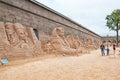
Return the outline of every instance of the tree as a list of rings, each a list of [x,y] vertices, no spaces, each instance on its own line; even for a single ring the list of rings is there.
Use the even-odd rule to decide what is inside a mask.
[[[117,31],[116,32],[117,45],[118,47],[118,32],[120,29],[120,9],[115,9],[117,10],[114,10],[111,14],[106,16],[106,20],[107,20],[106,26],[111,30]]]

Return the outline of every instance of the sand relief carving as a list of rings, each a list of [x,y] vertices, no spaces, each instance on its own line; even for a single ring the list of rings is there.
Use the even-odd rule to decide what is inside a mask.
[[[74,43],[76,46],[76,48],[84,47],[84,46],[81,39],[77,36],[74,36],[75,43]]]
[[[78,36],[74,36],[74,40],[75,44],[74,42],[76,49],[80,47],[83,47],[83,44],[81,40],[80,40]]]
[[[75,47],[71,45],[71,47],[68,41],[67,40],[64,35],[64,31],[63,28],[59,27],[58,27],[54,29],[52,33],[51,39],[51,43],[54,49],[55,49],[59,52],[69,54],[75,54],[83,52],[82,51],[78,49],[75,49]],[[72,41],[72,40],[71,39],[71,41]]]
[[[17,55],[22,56],[22,55],[24,56],[27,54],[25,53],[30,53],[31,55],[32,50],[28,48],[30,48],[27,42],[25,37],[23,36],[27,36],[23,33],[25,32],[23,27],[22,24],[18,23],[12,23],[8,22],[6,23],[5,24],[5,29],[7,37],[7,39],[9,42],[10,47],[9,54],[7,55],[12,55],[19,56]]]
[[[7,23],[3,22],[0,22],[0,54],[4,55],[3,54],[5,53],[9,58],[26,57],[32,56],[30,57],[34,56],[40,56],[38,55],[43,54],[43,52],[41,48],[41,41],[38,40],[35,35],[32,28],[28,27],[24,27],[22,24],[18,23],[14,23],[6,22]]]
[[[28,42],[28,34],[26,30],[25,32],[25,29],[21,24],[17,23],[14,24],[16,31],[16,32],[18,36],[19,40],[20,48],[27,47],[29,47]]]
[[[98,49],[101,43],[101,41],[99,40],[97,40],[96,48]]]
[[[48,39],[46,40],[42,40],[41,43],[41,47],[45,53],[46,52],[49,53],[49,54],[55,52],[52,50],[54,50],[50,40]]]
[[[94,39],[94,45],[93,43],[94,47],[92,48],[97,49],[100,47],[100,46],[102,42],[100,42],[102,41],[98,39]]]
[[[86,47],[91,50],[92,49],[94,49],[94,46],[92,38],[89,37],[87,43],[86,42]]]
[[[54,50],[51,44],[50,36],[46,33],[42,31],[39,32],[41,39],[41,47],[43,51],[49,54],[54,53],[54,51],[52,50]]]
[[[28,37],[28,33],[26,28],[21,25],[23,24],[18,23],[12,24],[14,23],[6,23],[5,26],[6,33],[8,38],[8,40],[11,46],[12,45],[14,46],[12,47],[23,48],[28,48],[30,44],[31,45],[32,44],[30,38]]]
[[[71,48],[77,49],[78,47],[76,46],[80,44],[78,44],[76,45],[77,40],[76,42],[75,37],[74,35],[68,35],[66,38],[66,39],[68,42]]]
[[[16,40],[17,38],[16,39],[17,36],[13,26],[15,25],[13,23],[9,23],[9,22],[5,24],[5,29],[8,39],[9,43],[12,44],[16,43],[18,40]]]
[[[85,53],[86,52],[85,47],[83,44],[81,39],[77,36],[72,35],[68,35],[66,39],[67,39],[68,43],[69,43],[71,48],[77,49],[81,50],[81,53]]]
[[[13,56],[15,52],[16,53],[18,53],[14,55],[16,55],[25,56],[24,54],[29,53],[31,53],[27,55],[34,54],[34,53],[38,55],[39,55],[43,48],[43,50],[44,52],[56,54],[60,53],[65,54],[63,53],[69,54],[78,55],[78,53],[85,53],[86,51],[85,47],[82,41],[78,36],[74,35],[68,35],[66,38],[64,35],[64,31],[62,27],[57,27],[53,30],[51,38],[50,36],[48,36],[44,37],[45,36],[43,33],[44,40],[39,41],[36,37],[32,28],[26,27],[25,28],[22,24],[18,23],[14,23],[6,22],[8,23],[3,23],[5,24],[4,27],[5,35],[7,35],[6,38],[7,41],[9,46],[8,45],[8,49],[10,46],[10,50],[7,51],[9,52],[13,50],[12,54]],[[91,38],[90,40],[87,44],[88,44],[88,48],[89,48],[93,47],[93,43]],[[41,48],[42,46],[42,49]]]

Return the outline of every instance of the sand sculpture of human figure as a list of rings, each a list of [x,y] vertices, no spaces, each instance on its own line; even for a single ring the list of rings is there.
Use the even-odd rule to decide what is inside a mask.
[[[52,33],[51,43],[56,50],[63,53],[64,55],[64,53],[67,54],[77,54],[78,52],[82,52],[80,50],[71,48],[64,35],[64,31],[62,27],[58,27],[54,29]]]
[[[93,42],[93,39],[92,38],[88,38],[87,45],[88,49],[92,50],[96,48],[96,47]]]
[[[81,53],[85,53],[86,52],[85,47],[82,42],[80,38],[79,40],[79,37],[74,35],[68,35],[66,39],[67,39],[68,43],[69,43],[71,48],[76,49],[82,50],[81,51]]]
[[[78,48],[83,47],[84,49],[84,46],[81,39],[80,40],[78,36],[74,36],[75,43],[74,43],[77,49]]]
[[[5,28],[7,29],[5,29],[7,34],[8,40],[10,43],[11,45],[14,41],[15,36],[14,38],[15,32],[13,28],[13,24],[11,23],[6,23]]]
[[[66,38],[66,39],[68,43],[71,48],[75,48],[74,43],[73,45],[74,39],[73,35],[68,35]]]
[[[19,23],[15,23],[14,25],[15,29],[16,32],[19,40],[18,47],[23,48],[29,48],[30,46],[29,47],[30,43],[29,45],[29,40],[27,31],[25,27],[23,27],[23,25]]]
[[[80,47],[81,45],[82,47],[82,44],[78,36],[70,35],[68,35],[66,39],[70,45],[70,47],[76,49]]]
[[[51,40],[45,39],[47,40],[42,39],[44,40],[41,40],[41,48],[42,48],[44,52],[51,53],[49,52],[54,53],[52,51],[52,47],[50,41]]]
[[[19,40],[24,41],[26,43],[28,43],[28,39],[27,38],[28,34],[24,31],[24,27],[19,23],[15,23],[14,25],[16,29],[16,31],[19,37]]]
[[[86,41],[84,46],[86,49],[87,53],[91,53],[89,52],[94,49],[94,47],[92,39],[88,36],[89,37]]]

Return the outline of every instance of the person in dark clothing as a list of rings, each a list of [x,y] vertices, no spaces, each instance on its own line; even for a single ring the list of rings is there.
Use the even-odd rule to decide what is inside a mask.
[[[101,55],[104,56],[105,54],[104,49],[105,51],[105,47],[104,44],[101,44],[100,47],[101,51]]]
[[[109,50],[108,46],[106,50],[107,51],[107,55],[109,55],[110,48]]]
[[[115,54],[116,47],[115,44],[113,44],[114,56]]]

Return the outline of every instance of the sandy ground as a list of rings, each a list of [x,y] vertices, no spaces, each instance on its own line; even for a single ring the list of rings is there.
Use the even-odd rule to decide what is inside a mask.
[[[114,55],[106,56],[101,56],[100,54],[100,50],[94,50],[96,51],[92,51],[91,54],[87,54],[80,56],[62,56],[56,57],[44,58],[43,56],[43,59],[39,58],[23,60],[16,61],[12,61],[7,64],[3,66],[0,66],[0,80],[120,80],[120,56],[118,55],[119,51],[116,51],[116,54],[114,58]],[[110,53],[112,54],[113,52],[111,51]]]

